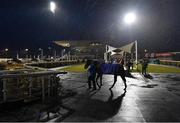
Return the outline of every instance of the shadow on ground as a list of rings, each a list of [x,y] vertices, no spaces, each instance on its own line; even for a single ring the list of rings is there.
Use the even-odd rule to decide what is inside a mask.
[[[153,88],[159,85],[157,84],[149,84],[145,85],[139,87],[148,88]]]
[[[110,96],[107,101],[97,100],[99,99],[90,99],[85,103],[86,104],[82,106],[80,110],[77,111],[76,114],[73,115],[76,117],[92,118],[99,121],[99,120],[102,121],[112,117],[117,114],[119,110],[121,107],[122,102],[124,95],[125,97],[126,92],[125,92],[121,95],[114,99],[113,100],[114,95],[112,90],[110,90]]]
[[[135,77],[130,73],[132,72],[125,71],[125,76],[131,78],[137,78]]]
[[[47,98],[43,103],[40,99],[28,103],[24,103],[24,101],[22,100],[14,102],[10,102],[1,104],[0,107],[0,122],[25,122],[25,121],[29,122],[41,121],[45,122],[57,117],[61,117],[59,119],[60,121],[74,112],[74,109],[67,107],[62,104],[62,100],[67,98],[75,96],[77,93],[71,90],[66,89],[65,88],[59,97],[58,95],[58,98],[51,97]],[[50,114],[51,112],[51,116],[47,116]]]
[[[144,77],[148,79],[154,79],[152,78],[154,77],[149,74],[145,74]]]

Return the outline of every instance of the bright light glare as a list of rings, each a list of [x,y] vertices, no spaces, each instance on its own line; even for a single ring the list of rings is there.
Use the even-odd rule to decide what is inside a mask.
[[[124,19],[125,23],[130,24],[132,24],[136,19],[136,15],[133,13],[129,13],[125,15]]]
[[[55,13],[56,6],[55,2],[51,1],[50,4],[50,11],[53,13]]]
[[[6,53],[9,49],[7,48],[5,49]]]

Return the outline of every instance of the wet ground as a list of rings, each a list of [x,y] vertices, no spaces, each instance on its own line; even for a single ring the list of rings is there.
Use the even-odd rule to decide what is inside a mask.
[[[81,122],[85,121],[89,122],[94,121],[101,121],[112,122],[117,121],[122,122],[126,121],[131,122],[131,121],[144,122],[165,122],[180,121],[180,74],[151,74],[145,77],[138,73],[133,73],[132,76],[127,77],[127,83],[128,87],[126,92],[123,90],[124,86],[122,81],[120,77],[118,77],[118,81],[114,87],[111,91],[109,89],[113,82],[113,75],[103,75],[103,87],[99,90],[89,90],[87,84],[87,74],[83,73],[70,73],[62,76],[62,83],[64,90],[68,96],[64,97],[62,104],[66,107],[61,107],[57,110],[60,110],[60,114],[55,114],[51,113],[48,120],[45,111],[41,116],[40,121],[65,121],[63,122],[81,121]],[[37,121],[37,116],[39,112],[38,108],[42,106],[38,103],[19,108],[18,110],[10,111],[1,111],[0,116],[0,121]]]

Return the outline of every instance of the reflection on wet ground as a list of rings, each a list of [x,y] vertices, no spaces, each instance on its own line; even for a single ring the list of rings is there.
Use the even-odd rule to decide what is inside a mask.
[[[123,91],[124,85],[120,77],[118,77],[118,81],[114,87],[110,92],[109,88],[113,83],[113,75],[103,75],[103,85],[100,90],[89,90],[87,83],[87,73],[69,73],[66,75],[62,76],[63,91],[61,94],[63,99],[62,103],[64,107],[55,107],[57,112],[52,113],[51,111],[49,114],[49,120],[47,117],[47,112],[42,110],[39,122],[40,121],[51,121],[49,122],[58,121],[70,122],[74,121],[89,122],[93,121],[98,122],[112,122],[116,121],[121,122],[147,122],[145,121],[154,122],[165,122],[180,121],[180,80],[180,74],[149,74],[147,77],[139,73],[134,73],[127,76],[127,91]],[[31,104],[11,110],[0,110],[0,121],[37,121],[39,110],[42,104],[38,102],[37,103]]]
[[[178,96],[180,95],[180,74],[154,74],[155,78],[154,77],[154,81],[161,83],[161,85],[162,85],[170,92]]]
[[[151,88],[155,88],[153,87],[158,86],[158,84],[147,84],[146,86],[142,86],[140,87]]]
[[[107,104],[108,97],[111,97],[108,88],[112,85],[113,79],[113,75],[103,75],[103,87],[99,90],[91,97],[86,97],[87,95],[83,93],[83,89],[79,89],[82,98],[75,99],[71,101],[73,102],[68,102],[72,107],[76,109],[76,112],[69,117],[64,120],[65,121],[104,121],[108,122],[121,121],[121,122],[126,121],[130,122],[131,121],[143,122],[147,121],[154,122],[160,121],[159,122],[165,121],[163,122],[174,121],[180,121],[179,116],[180,118],[180,110],[176,110],[179,108],[179,104],[180,99],[176,92],[177,85],[179,85],[178,81],[169,81],[167,76],[170,74],[150,74],[151,78],[145,77],[141,74],[137,73],[133,73],[131,76],[127,76],[127,86],[128,84],[127,92],[119,104],[118,111],[117,110],[112,113],[109,109],[114,108]],[[113,95],[115,99],[123,93],[123,83],[120,77],[119,77],[117,82],[115,86],[112,90],[114,94]],[[171,92],[166,88],[171,84]],[[106,114],[109,110],[111,114]],[[179,74],[173,76],[176,76],[179,78]],[[77,102],[74,105],[73,101]],[[64,84],[67,84],[67,80]]]

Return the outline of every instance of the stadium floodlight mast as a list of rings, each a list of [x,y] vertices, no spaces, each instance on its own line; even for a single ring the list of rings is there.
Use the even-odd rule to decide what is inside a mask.
[[[127,13],[124,17],[124,22],[129,25],[130,25],[136,21],[136,14],[133,12],[129,12],[131,13]]]
[[[41,48],[39,48],[40,53],[41,52],[40,56],[41,58],[39,59],[43,59],[43,49]]]
[[[29,49],[26,48],[25,50],[26,54],[26,59],[28,59],[28,53]]]
[[[54,15],[56,8],[56,3],[52,1],[50,3],[50,10]]]
[[[134,12],[131,12],[127,13],[124,17],[124,22],[128,25],[130,26],[131,24],[135,23],[135,22],[137,18],[135,13]],[[135,54],[136,54],[135,57],[136,57],[135,60],[136,66],[138,70],[138,65],[137,54],[138,50],[137,52],[137,39],[135,42],[135,51],[136,49]]]

